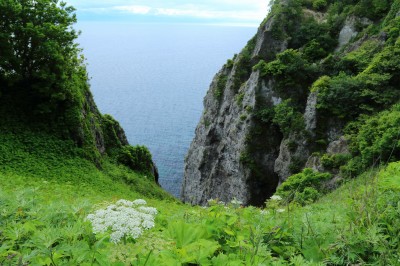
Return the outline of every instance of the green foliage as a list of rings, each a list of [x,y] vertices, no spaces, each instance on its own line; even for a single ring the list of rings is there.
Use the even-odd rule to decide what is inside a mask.
[[[400,95],[397,89],[397,85],[400,79],[399,73],[400,43],[387,46],[381,52],[378,44],[372,41],[366,43],[357,50],[344,57],[341,63],[343,69],[347,69],[347,73],[341,72],[336,76],[329,78],[323,77],[313,85],[313,90],[318,90],[318,109],[331,113],[335,116],[346,120],[350,120],[355,118],[361,114],[370,114],[388,107],[395,103],[400,99]],[[340,105],[335,103],[340,102]]]
[[[306,92],[314,77],[316,70],[314,66],[310,64],[307,60],[303,58],[302,54],[296,50],[288,49],[277,55],[277,59],[271,62],[264,64],[262,68],[262,77],[271,78],[275,81],[274,86],[274,90],[280,94],[285,99],[291,98],[294,104],[304,104],[306,99]]]
[[[235,71],[233,75],[233,85],[232,89],[236,92],[238,92],[242,83],[246,81],[250,75],[252,71],[253,65],[252,58],[252,54],[254,50],[256,43],[256,37],[253,37],[252,39],[248,41],[247,45],[245,47],[238,56],[237,60],[235,63],[235,67],[236,65]]]
[[[287,202],[296,202],[302,205],[305,205],[313,202],[326,192],[323,187],[323,182],[331,178],[331,175],[327,173],[319,173],[312,170],[313,169],[306,168],[300,173],[291,176],[278,187],[276,194],[280,196]]]
[[[222,74],[218,77],[218,79],[216,89],[214,91],[214,97],[219,101],[221,101],[224,93],[225,88],[227,83],[228,77],[226,75]]]
[[[325,0],[313,0],[313,1],[312,5],[314,9],[319,10],[323,10],[327,5],[327,1]]]
[[[305,160],[299,157],[295,156],[294,155],[291,159],[290,163],[288,167],[289,171],[293,174],[298,173],[302,170],[306,162]]]
[[[146,146],[131,146],[127,145],[129,146],[124,146],[121,150],[119,155],[118,156],[118,162],[119,162],[127,166],[131,169],[142,173],[147,173],[147,174],[151,173],[153,165],[151,153],[149,151]]]
[[[302,1],[298,0],[290,0],[286,3],[281,3],[281,1],[274,1],[271,11],[271,17],[273,17],[273,23],[271,27],[271,31],[272,35],[275,40],[283,40],[289,36],[294,32],[297,26],[296,22],[301,20],[302,16]]]
[[[385,191],[399,191],[400,189],[400,174],[399,176],[400,170],[400,162],[395,162],[397,163],[391,163],[387,166],[388,167],[379,173],[379,178],[378,182],[379,188],[384,190]]]
[[[400,124],[400,105],[396,105],[391,109],[380,113],[375,116],[369,117],[362,121],[349,125],[348,129],[351,139],[351,150],[355,155],[359,155],[361,159],[361,163],[363,167],[368,167],[378,162],[387,163],[388,161],[392,161],[400,159],[400,138],[398,129]]]
[[[290,41],[289,46],[292,48],[297,49],[303,46],[303,53],[306,58],[313,61],[326,57],[330,52],[332,52],[337,45],[337,40],[332,31],[330,24],[327,22],[318,22],[312,17],[303,20],[297,31],[294,32],[293,37]]]
[[[26,181],[23,177],[14,175],[10,176],[0,174],[1,180],[10,182],[0,190],[0,201],[2,205],[2,218],[0,222],[1,233],[0,264],[19,265],[23,264],[44,265],[105,265],[109,263],[109,258],[106,250],[110,250],[110,244],[103,238],[92,234],[90,224],[84,220],[91,209],[94,200],[100,196],[105,197],[101,192],[88,187],[78,187],[74,185],[43,181]],[[24,188],[14,188],[23,184],[28,186]],[[3,190],[12,191],[12,193]]]
[[[113,150],[116,149],[121,148],[122,146],[127,144],[127,140],[126,139],[125,134],[119,123],[110,115],[102,115],[101,126],[103,133],[105,147],[107,148],[107,153],[111,155],[112,153],[113,155]]]
[[[79,54],[80,50],[74,42],[78,35],[72,26],[76,21],[73,7],[67,6],[64,2],[43,0],[37,1],[30,0],[24,1],[7,0],[0,3],[0,9],[3,17],[0,23],[1,39],[2,46],[0,52],[1,56],[0,65],[0,76],[5,80],[7,85],[3,92],[10,94],[23,94],[21,101],[25,99],[27,106],[33,109],[36,114],[46,115],[54,121],[66,111],[72,116],[75,106],[79,105],[84,91],[88,89],[87,76],[83,59]]]
[[[281,103],[275,106],[274,111],[274,116],[272,122],[279,126],[280,129],[284,136],[288,137],[290,133],[297,132],[302,132],[305,127],[303,115],[292,107],[291,100],[286,100]]]
[[[360,0],[355,7],[354,11],[357,16],[362,17],[366,17],[373,20],[376,20],[384,16],[390,8],[392,0]]]
[[[274,118],[275,114],[275,108],[267,107],[262,109],[257,112],[256,111],[256,116],[262,123],[266,123],[267,124],[272,122]]]
[[[338,76],[331,78],[324,76],[313,85],[313,89],[318,91],[318,100],[317,107],[318,109],[329,110],[329,112],[341,118],[348,116],[353,117],[359,113],[357,109],[361,104],[361,97],[360,93],[357,89],[360,85],[356,79],[342,72]],[[340,105],[336,104],[340,101]]]
[[[234,59],[228,59],[225,65],[228,69],[234,68],[233,67],[234,63]]]
[[[1,238],[0,263],[16,265],[20,262],[38,265],[126,265],[254,265],[323,265],[327,263],[334,265],[353,263],[396,265],[400,243],[398,238],[400,217],[398,211],[400,182],[399,163],[394,163],[374,177],[372,172],[348,183],[333,194],[322,197],[323,190],[317,189],[327,176],[307,169],[295,179],[290,178],[280,186],[291,180],[296,192],[292,203],[280,209],[278,198],[269,200],[265,210],[252,207],[240,207],[236,204],[213,204],[206,208],[195,207],[158,200],[149,200],[159,211],[156,220],[156,228],[148,231],[135,243],[129,242],[115,245],[100,235],[94,235],[85,217],[95,208],[108,205],[121,197],[132,199],[137,198],[137,194],[113,182],[103,186],[96,179],[91,186],[83,186],[77,179],[72,182],[47,181],[1,172],[0,202],[2,207],[0,223]],[[309,205],[300,208],[296,203]],[[318,198],[318,203],[310,204]]]
[[[76,147],[74,143],[70,140],[61,140],[53,135],[40,132],[21,131],[13,132],[8,132],[3,129],[0,135],[0,174],[14,174],[23,176],[28,180],[32,179],[34,180],[41,179],[63,183],[79,183],[82,187],[94,187],[110,191],[117,190],[124,191],[132,189],[142,195],[149,197],[163,198],[168,197],[166,192],[162,191],[155,182],[150,181],[142,175],[134,172],[123,166],[118,166],[112,163],[106,158],[102,158],[102,170],[98,169],[97,165],[87,159],[83,149]],[[113,184],[119,184],[119,186]],[[126,188],[118,187],[122,186]]]
[[[340,62],[338,62],[336,66],[340,71],[344,71],[350,75],[356,75],[365,70],[373,58],[381,49],[378,41],[372,40],[371,41],[367,41],[362,44],[359,48],[347,54],[341,58]]]
[[[2,83],[0,103],[0,115],[5,119],[2,119],[3,126],[19,128],[21,124],[33,130],[41,130],[64,139],[72,139],[76,145],[83,148],[85,157],[91,160],[100,166],[104,149],[112,155],[114,149],[127,144],[123,131],[115,120],[108,116],[103,117],[97,109],[90,91],[84,58],[81,54],[81,50],[75,42],[79,33],[72,28],[76,20],[75,9],[62,1],[39,0],[35,1],[31,0],[18,1],[14,0],[7,0],[0,3],[0,79]]]
[[[240,93],[235,96],[235,99],[238,106],[242,107],[242,105],[245,93],[243,92]]]
[[[344,165],[351,159],[351,155],[349,154],[324,154],[320,159],[320,161],[322,165],[325,169],[331,170],[334,169],[338,169],[343,165]]]

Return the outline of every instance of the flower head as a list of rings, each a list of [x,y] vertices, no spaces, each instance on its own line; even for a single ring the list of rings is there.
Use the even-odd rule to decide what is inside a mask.
[[[147,201],[140,199],[133,201],[129,201],[121,199],[114,204],[108,206],[104,209],[97,210],[93,214],[89,214],[87,218],[92,224],[94,234],[101,233],[110,233],[110,241],[117,244],[123,237],[135,239],[139,237],[144,231],[154,227],[155,226],[154,219],[158,209],[151,207],[145,207]]]
[[[278,201],[282,200],[282,197],[278,195],[274,195],[270,197],[271,200]]]

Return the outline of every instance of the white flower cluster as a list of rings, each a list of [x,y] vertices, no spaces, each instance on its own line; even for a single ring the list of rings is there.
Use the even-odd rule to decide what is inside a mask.
[[[278,195],[274,195],[270,197],[271,200],[278,201],[282,200],[282,197]]]
[[[231,201],[231,204],[235,205],[239,205],[239,206],[243,204],[243,202],[238,200],[234,197]]]
[[[220,202],[218,198],[216,199],[208,199],[207,202],[209,206],[216,205],[225,205],[225,202],[221,201]]]
[[[155,226],[154,219],[158,209],[151,207],[146,207],[146,201],[142,199],[138,199],[133,201],[129,201],[121,199],[114,204],[110,205],[104,209],[100,209],[86,217],[92,224],[94,234],[101,233],[111,232],[110,241],[116,243],[120,242],[123,237],[135,239],[139,237],[143,232],[143,231],[151,228]]]

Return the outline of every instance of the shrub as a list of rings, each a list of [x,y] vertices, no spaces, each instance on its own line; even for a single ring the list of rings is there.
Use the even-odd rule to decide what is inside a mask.
[[[341,166],[345,164],[350,160],[351,156],[350,154],[324,154],[320,159],[323,167],[327,169],[339,169],[340,167]]]
[[[236,92],[238,92],[242,83],[246,81],[249,77],[252,71],[253,65],[251,58],[252,60],[252,54],[254,50],[256,43],[256,39],[254,36],[252,39],[248,41],[247,45],[245,47],[238,56],[238,59],[236,63],[236,68],[233,77],[233,85],[232,89]]]
[[[274,115],[272,122],[279,126],[280,130],[286,137],[292,132],[301,132],[305,128],[304,119],[301,113],[295,110],[291,105],[291,100],[287,100],[275,106],[275,110]]]
[[[313,8],[317,10],[321,10],[325,8],[327,5],[327,4],[326,0],[314,0],[312,6],[313,4]]]
[[[364,121],[356,123],[358,125],[351,124],[347,127],[359,128],[352,132],[351,136],[351,145],[350,147],[353,153],[360,156],[362,165],[363,167],[367,167],[373,165],[375,161],[386,163],[386,162],[400,159],[400,135],[399,131],[400,119],[400,104],[396,104],[391,110],[384,111],[372,117],[368,118]]]
[[[292,202],[296,202],[303,205],[313,202],[326,192],[323,187],[323,182],[331,178],[331,174],[326,173],[322,173],[316,172],[309,168],[306,168],[300,173],[291,176],[278,187],[276,194],[282,197],[287,203]]]
[[[228,78],[227,76],[222,74],[223,75],[220,75],[217,82],[217,86],[215,90],[214,91],[214,96],[218,101],[222,100],[222,98],[227,82]]]
[[[240,93],[235,96],[236,104],[241,107],[242,107],[243,100],[244,98],[244,94],[245,96],[244,92],[242,92]]]
[[[119,162],[127,166],[133,170],[138,171],[144,173],[151,173],[153,165],[151,153],[149,151],[146,146],[131,146],[127,145],[129,146],[124,146],[120,151],[120,153],[118,157],[118,162]]]
[[[288,49],[277,55],[277,59],[266,64],[260,62],[258,68],[262,68],[261,75],[267,78],[271,78],[275,81],[274,90],[279,93],[280,96],[284,98],[291,98],[296,100],[296,104],[300,103],[302,105],[306,102],[306,92],[309,85],[311,85],[313,79],[316,72],[315,66],[311,65],[298,50]]]

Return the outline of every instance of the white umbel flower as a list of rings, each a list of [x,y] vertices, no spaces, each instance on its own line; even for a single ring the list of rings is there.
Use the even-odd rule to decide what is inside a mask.
[[[278,195],[274,195],[270,197],[271,200],[278,201],[282,200],[282,197]]]
[[[158,213],[156,208],[142,206],[147,204],[145,200],[139,199],[132,201],[122,199],[113,204],[108,206],[104,209],[98,210],[93,213],[88,215],[87,218],[92,224],[94,234],[103,233],[110,233],[110,241],[114,243],[118,243],[124,238],[129,238],[136,239],[146,230],[153,228],[155,226],[154,219],[156,214]]]

